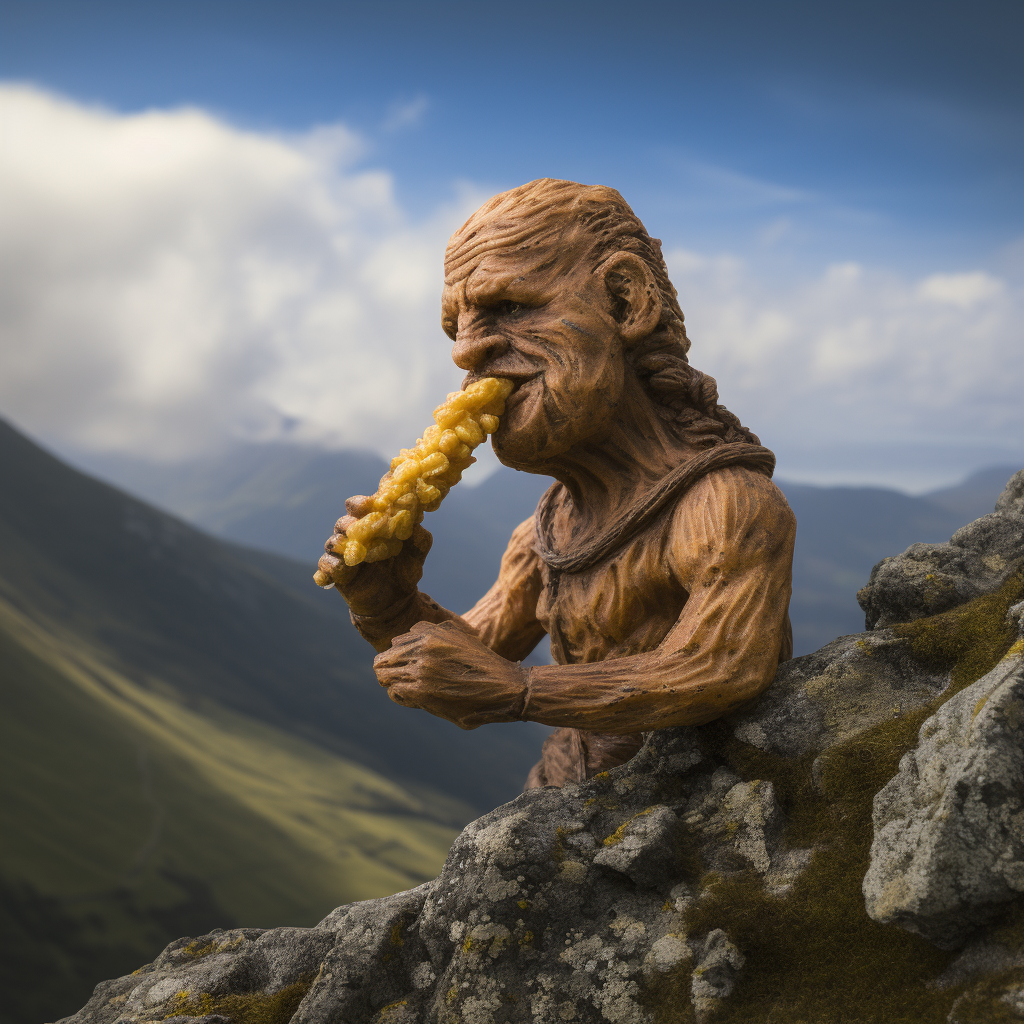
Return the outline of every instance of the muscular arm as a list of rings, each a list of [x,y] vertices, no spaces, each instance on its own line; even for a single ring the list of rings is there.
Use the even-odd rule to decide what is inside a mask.
[[[526,657],[546,633],[537,618],[536,609],[542,585],[537,555],[534,548],[534,521],[532,517],[519,525],[513,533],[502,560],[498,578],[486,595],[462,618],[487,647],[508,660],[519,661]]]
[[[583,664],[555,665],[523,669],[505,658],[522,656],[515,637],[539,635],[539,624],[533,625],[528,611],[536,608],[535,580],[517,590],[500,584],[467,616],[485,642],[452,626],[418,626],[375,662],[379,679],[396,702],[425,709],[469,729],[488,722],[522,719],[601,732],[624,733],[710,721],[757,695],[771,682],[781,654],[789,655],[788,609],[795,520],[781,493],[762,475],[738,468],[716,472],[696,484],[676,511],[666,555],[679,582],[689,595],[678,621],[658,647],[643,654]],[[529,521],[519,528],[526,543]],[[522,565],[530,563],[523,544]]]
[[[676,512],[668,551],[676,576],[690,594],[677,623],[657,648],[644,654],[579,665],[551,665],[531,669],[523,718],[546,724],[625,734],[660,727],[701,724],[728,712],[761,692],[772,680],[782,650],[788,646],[788,618],[795,519],[781,494],[763,475],[732,468],[709,475],[693,487]]]

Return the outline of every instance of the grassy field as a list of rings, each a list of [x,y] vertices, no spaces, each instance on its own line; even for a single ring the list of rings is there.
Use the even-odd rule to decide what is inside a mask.
[[[110,665],[104,655],[51,623],[49,629],[0,599],[0,686],[6,714],[0,717],[0,829],[5,838],[0,854],[5,944],[4,1021],[39,1021],[74,1011],[100,978],[134,969],[176,936],[217,926],[312,924],[337,905],[407,889],[437,873],[456,831],[450,822],[471,815],[469,807],[443,795],[414,794],[379,774],[260,721],[213,705],[189,707],[153,678],[144,688]]]

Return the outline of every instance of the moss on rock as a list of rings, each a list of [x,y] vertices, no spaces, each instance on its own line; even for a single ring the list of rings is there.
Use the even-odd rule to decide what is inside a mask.
[[[178,1016],[202,1017],[216,1014],[225,1017],[233,1024],[287,1024],[295,1013],[302,999],[310,988],[313,978],[309,974],[274,993],[229,994],[216,996],[208,993],[181,992],[165,1009],[163,1020]]]
[[[992,669],[1012,647],[1015,633],[1007,623],[1007,609],[1024,595],[1024,574],[1018,573],[999,590],[951,611],[894,628],[908,643],[915,661],[951,671],[951,685],[929,705],[879,724],[820,754],[794,759],[767,753],[731,737],[724,724],[708,730],[708,738],[739,776],[773,781],[788,819],[786,839],[790,846],[816,849],[808,868],[784,896],[772,896],[753,870],[726,877],[709,871],[700,879],[699,896],[686,911],[686,932],[697,936],[722,927],[745,956],[747,965],[736,990],[713,1019],[719,1024],[757,1020],[815,1024],[826,1019],[837,1024],[926,1024],[943,1022],[965,986],[942,990],[928,986],[954,958],[916,935],[871,921],[866,912],[860,886],[870,860],[873,797],[896,772],[901,757],[916,744],[919,727],[941,704]],[[991,980],[989,997],[973,994],[958,1007],[959,1019],[995,1021],[1009,1007],[992,1001],[1012,978]],[[976,1003],[987,1006],[988,1017],[963,1016]],[[691,1020],[680,1006],[675,1016],[661,1017],[664,1023]],[[1024,920],[1013,939],[1024,941]]]

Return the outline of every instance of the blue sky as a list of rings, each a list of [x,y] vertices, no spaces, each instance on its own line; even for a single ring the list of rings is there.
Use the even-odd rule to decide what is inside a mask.
[[[522,3],[514,5],[399,3],[7,2],[0,45],[0,78],[124,115],[194,106],[235,129],[274,138],[305,137],[317,126],[343,125],[351,134],[345,172],[384,171],[403,224],[425,224],[477,197],[544,175],[617,186],[668,250],[700,254],[691,300],[677,278],[685,310],[692,305],[712,338],[725,331],[723,259],[743,264],[742,296],[789,294],[783,318],[807,317],[807,289],[835,266],[860,266],[878,296],[900,279],[908,296],[944,287],[935,275],[962,275],[948,287],[964,289],[963,275],[989,274],[966,299],[941,301],[981,318],[995,293],[1014,294],[1024,263],[1024,113],[1020,40],[1024,38],[1024,5],[1017,3]],[[910,481],[921,486],[1024,451],[1013,434],[1024,424],[1009,408],[998,424],[979,420],[958,439],[938,439],[931,420],[909,416],[882,429],[839,427],[832,442],[860,448],[844,478],[893,482],[923,458],[930,468]],[[783,426],[775,445],[792,449],[791,475],[826,480],[825,461],[796,453],[807,439]],[[717,373],[726,402],[745,387],[712,352],[702,361],[697,338],[693,361]],[[1013,362],[1006,307],[1003,327],[986,342],[994,371]],[[702,314],[713,269],[723,305]],[[62,428],[25,423],[59,442]],[[885,455],[895,430],[903,454]],[[934,329],[964,331],[966,321]]]
[[[567,3],[471,4],[419,3],[49,2],[7,3],[0,59],[4,77],[39,82],[69,95],[126,110],[196,104],[248,126],[298,129],[342,120],[372,137],[375,157],[395,170],[400,195],[415,209],[443,199],[459,176],[500,189],[541,175],[615,183],[660,230],[693,239],[741,240],[758,221],[776,212],[806,224],[802,245],[845,258],[926,261],[936,245],[948,248],[948,261],[984,259],[1022,233],[1024,126],[1020,42],[1024,35],[1024,7],[1017,3]]]

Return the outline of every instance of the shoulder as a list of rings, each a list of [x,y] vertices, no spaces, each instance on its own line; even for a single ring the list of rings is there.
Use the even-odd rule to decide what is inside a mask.
[[[791,553],[796,531],[796,519],[780,489],[763,473],[739,465],[713,471],[700,479],[679,499],[672,519],[673,547],[690,558],[732,561],[734,555],[744,561],[758,554],[769,557],[776,553]]]

